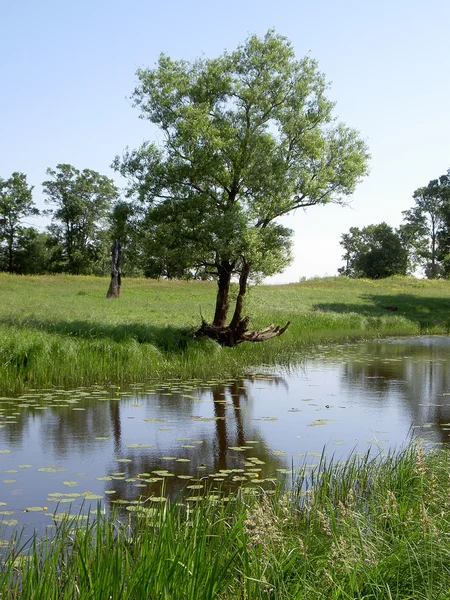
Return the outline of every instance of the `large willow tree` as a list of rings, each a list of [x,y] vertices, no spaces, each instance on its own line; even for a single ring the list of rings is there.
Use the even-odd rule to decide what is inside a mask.
[[[149,204],[148,220],[154,252],[180,262],[180,266],[200,269],[217,279],[218,287],[214,317],[211,324],[204,323],[200,331],[229,346],[245,340],[258,341],[280,334],[285,328],[270,328],[257,332],[248,332],[248,317],[242,317],[243,301],[249,282],[279,272],[289,263],[293,231],[278,223],[276,219],[297,209],[332,202],[342,203],[367,172],[368,150],[356,131],[336,122],[333,116],[333,103],[326,98],[327,84],[315,61],[308,57],[296,61],[292,45],[283,37],[270,30],[263,39],[251,36],[245,44],[214,59],[199,59],[193,62],[175,61],[162,54],[155,68],[138,70],[139,84],[133,95],[135,105],[141,109],[141,117],[154,123],[162,134],[159,144],[147,143],[115,160],[114,167],[130,180],[128,194]],[[234,310],[229,321],[229,285],[234,276],[239,280],[239,289]]]

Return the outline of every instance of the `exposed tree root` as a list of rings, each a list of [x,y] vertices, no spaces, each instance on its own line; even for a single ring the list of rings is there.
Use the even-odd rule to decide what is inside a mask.
[[[224,326],[226,327],[219,327],[209,324],[202,320],[202,324],[195,336],[205,336],[215,340],[222,346],[233,347],[245,341],[254,342],[262,342],[272,338],[277,337],[283,334],[289,326],[291,322],[288,322],[282,327],[272,324],[259,330],[251,331],[248,330],[249,318],[245,317],[239,321],[236,327]]]

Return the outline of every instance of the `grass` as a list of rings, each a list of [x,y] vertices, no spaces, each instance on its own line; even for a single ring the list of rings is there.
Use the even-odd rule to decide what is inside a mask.
[[[44,539],[34,538],[21,547],[20,536],[4,552],[0,576],[1,599],[89,600],[120,599],[217,599],[382,600],[442,600],[450,597],[450,452],[439,449],[426,455],[418,444],[405,450],[375,460],[354,456],[343,464],[322,461],[312,472],[305,466],[299,474],[294,491],[286,492],[279,486],[271,493],[261,491],[258,495],[242,492],[226,501],[217,497],[188,506],[175,504],[158,509],[148,509],[145,505],[136,510],[136,519],[125,522],[99,512],[81,526],[69,516],[59,525],[55,534]]]
[[[313,345],[379,337],[447,333],[450,329],[450,282],[397,277],[378,281],[337,278],[314,279],[282,286],[259,286],[250,291],[246,309],[252,316],[252,327],[257,328],[272,322],[283,324],[290,319],[292,325],[283,336],[262,344],[245,343],[234,349],[221,348],[209,339],[193,339],[192,334],[199,325],[202,316],[211,321],[214,306],[216,287],[213,282],[172,282],[124,278],[121,299],[105,300],[108,282],[106,278],[65,276],[19,276],[0,274],[2,301],[0,308],[0,393],[17,393],[25,388],[55,385],[69,386],[179,377],[184,379],[238,376],[250,367],[263,364],[293,364]],[[397,307],[395,311],[385,307]]]

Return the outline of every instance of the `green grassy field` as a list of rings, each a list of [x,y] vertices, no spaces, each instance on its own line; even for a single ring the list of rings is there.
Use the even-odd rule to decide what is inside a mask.
[[[282,337],[263,343],[245,343],[233,349],[222,348],[208,339],[193,339],[192,335],[203,317],[211,321],[214,307],[216,285],[212,282],[174,282],[124,278],[121,298],[106,301],[107,278],[64,276],[46,276],[26,277],[0,274],[1,303],[0,308],[0,391],[13,394],[27,387],[55,385],[71,386],[110,382],[141,381],[150,378],[162,379],[166,377],[205,378],[240,375],[251,366],[266,364],[292,364],[316,344],[389,336],[448,333],[450,326],[450,282],[397,277],[378,281],[331,278],[309,280],[282,286],[259,286],[251,289],[245,311],[252,316],[252,327],[259,328],[272,322],[283,324],[289,320],[292,324]]]
[[[405,451],[377,461],[353,457],[343,464],[321,463],[312,473],[306,466],[292,493],[284,493],[279,487],[271,493],[261,491],[258,495],[242,492],[226,499],[211,496],[201,502],[155,508],[148,505],[136,506],[128,523],[102,514],[92,515],[89,521],[68,517],[43,539],[34,538],[24,545],[19,537],[1,550],[0,595],[2,599],[89,600],[121,599],[201,600],[205,599],[236,600],[276,599],[283,600],[442,600],[450,598],[450,456],[447,450],[425,455],[420,446],[412,446]]]

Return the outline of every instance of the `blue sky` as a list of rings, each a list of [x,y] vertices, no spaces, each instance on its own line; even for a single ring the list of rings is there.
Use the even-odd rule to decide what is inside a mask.
[[[90,168],[116,179],[118,185],[125,185],[109,167],[114,157],[127,147],[134,148],[147,139],[158,139],[148,122],[140,120],[129,99],[136,84],[135,69],[154,65],[161,51],[176,59],[215,56],[240,44],[251,34],[263,35],[271,27],[291,40],[298,58],[307,54],[316,59],[330,84],[329,98],[336,102],[336,116],[348,125],[357,128],[368,143],[372,156],[370,174],[354,194],[350,207],[315,207],[288,218],[287,223],[295,229],[295,262],[272,282],[290,282],[317,275],[334,275],[343,263],[339,237],[352,226],[360,227],[383,221],[397,227],[402,220],[401,211],[413,206],[412,192],[450,168],[450,2],[446,0],[318,0],[311,2],[288,0],[230,0],[221,3],[203,0],[161,2],[136,0],[132,3],[101,0],[69,2],[42,0],[0,0],[0,63],[2,78],[0,98],[0,176],[7,179],[14,170],[26,173],[34,189],[35,203],[43,209],[42,183],[47,168],[68,162],[81,169]]]

